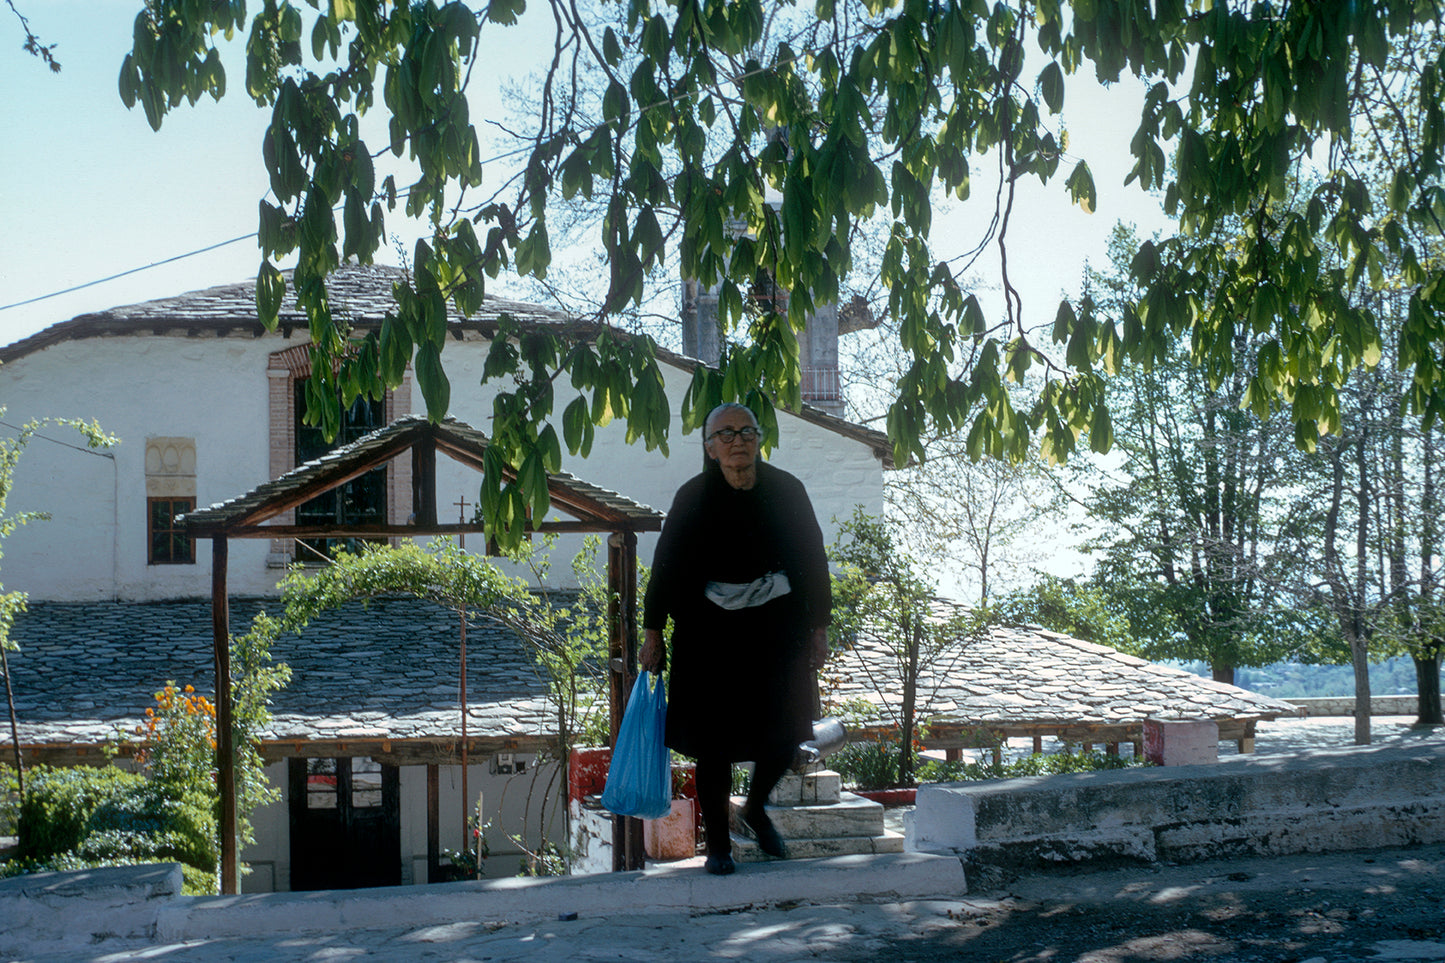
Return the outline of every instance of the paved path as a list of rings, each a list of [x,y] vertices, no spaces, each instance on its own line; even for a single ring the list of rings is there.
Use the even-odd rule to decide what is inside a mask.
[[[100,946],[21,957],[29,963],[139,963],[143,961],[279,963],[341,963],[366,960],[405,963],[590,963],[594,961],[746,961],[788,963],[817,960],[910,963],[1005,960],[1014,963],[1127,963],[1131,961],[1200,960],[1234,963],[1293,960],[1302,963],[1445,961],[1444,845],[1404,850],[1259,859],[1103,872],[1039,874],[1015,881],[1003,890],[964,897],[880,903],[859,899],[819,904],[785,902],[727,913],[677,912],[610,918],[598,916],[520,925],[492,925],[480,920],[460,920],[444,925],[363,929],[304,937],[276,933],[130,949]],[[805,863],[798,863],[799,893],[806,893]]]

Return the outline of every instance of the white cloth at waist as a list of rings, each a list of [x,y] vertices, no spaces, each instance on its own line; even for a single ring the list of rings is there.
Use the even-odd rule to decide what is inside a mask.
[[[790,593],[791,587],[785,572],[779,571],[769,573],[748,583],[729,583],[710,581],[705,586],[705,596],[721,608],[728,610],[737,610],[760,606],[774,599]]]

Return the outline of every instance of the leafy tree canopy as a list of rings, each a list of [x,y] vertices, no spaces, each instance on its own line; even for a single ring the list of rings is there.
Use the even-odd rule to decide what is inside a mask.
[[[728,348],[720,371],[700,370],[680,412],[687,431],[720,399],[740,397],[764,409],[799,402],[797,333],[813,306],[837,298],[859,223],[880,217],[889,230],[880,273],[891,321],[910,360],[887,415],[896,458],[920,454],[926,431],[966,431],[971,455],[1020,456],[1037,442],[1051,459],[1065,459],[1082,440],[1104,451],[1112,434],[1102,377],[1128,360],[1147,364],[1184,339],[1213,382],[1233,371],[1235,330],[1259,331],[1248,403],[1287,409],[1303,446],[1337,423],[1336,390],[1355,367],[1380,357],[1378,325],[1349,291],[1381,282],[1386,253],[1400,261],[1411,295],[1399,360],[1412,374],[1411,406],[1431,419],[1445,407],[1438,356],[1445,294],[1440,267],[1414,254],[1421,238],[1440,232],[1441,72],[1437,59],[1412,60],[1400,83],[1379,83],[1392,53],[1438,31],[1441,4],[1427,0],[1313,4],[1236,0],[1015,0],[817,0],[811,8],[752,0],[628,0],[580,14],[577,4],[549,0],[557,40],[520,178],[487,189],[464,88],[524,9],[525,0],[465,3],[289,0],[150,0],[139,15],[118,88],[157,127],[180,102],[225,95],[229,81],[216,44],[246,33],[245,93],[273,112],[262,154],[275,198],[261,201],[257,298],[263,320],[274,324],[285,286],[277,263],[295,258],[294,291],[309,320],[319,386],[339,378],[344,401],[398,382],[410,361],[432,418],[447,412],[445,303],[474,312],[489,281],[507,272],[542,278],[550,265],[549,217],[572,198],[598,199],[609,276],[593,339],[573,341],[536,333],[495,349],[484,376],[503,383],[493,422],[499,454],[524,470],[514,486],[484,495],[482,510],[501,530],[561,457],[551,420],[560,405],[567,448],[585,453],[592,426],[623,417],[631,440],[664,445],[668,408],[650,339],[618,336],[615,316],[640,300],[649,274],[671,253],[686,276],[719,288]],[[934,198],[969,195],[971,166],[987,155],[1001,173],[996,235],[1006,245],[1009,203],[1018,180],[1035,176],[1093,207],[1095,187],[1087,165],[1066,159],[1059,121],[1069,76],[1089,72],[1104,85],[1132,73],[1149,87],[1133,139],[1131,182],[1162,194],[1181,236],[1140,245],[1130,270],[1144,293],[1119,326],[1095,319],[1089,301],[1059,304],[1050,345],[1030,335],[1004,267],[1005,316],[989,318],[952,263],[929,248]],[[397,206],[434,224],[382,330],[357,339],[328,308],[325,275],[345,258],[371,259]],[[1365,136],[1393,142],[1389,196],[1376,199],[1341,157]],[[1306,203],[1285,215],[1270,207],[1304,158],[1323,159],[1324,174]],[[748,288],[764,270],[792,292],[785,316],[749,304]],[[373,159],[386,150],[414,164],[414,181],[378,180]],[[371,109],[386,112],[389,144],[364,143],[359,120]],[[318,390],[311,416],[333,429],[339,416],[334,393]],[[1041,373],[1033,404],[1015,408],[1006,387]],[[1224,215],[1250,226],[1236,243],[1210,236]],[[1395,96],[1360,109],[1365,83]],[[1339,267],[1321,271],[1321,242]]]

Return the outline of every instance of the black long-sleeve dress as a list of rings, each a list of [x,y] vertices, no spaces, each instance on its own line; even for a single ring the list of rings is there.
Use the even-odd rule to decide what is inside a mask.
[[[661,630],[669,614],[674,619],[666,745],[684,754],[740,761],[758,759],[810,737],[817,681],[809,662],[809,630],[831,622],[831,591],[821,532],[803,484],[790,474],[759,461],[756,484],[749,490],[732,489],[714,463],[679,489],[660,535],[643,609],[643,628]],[[759,606],[728,610],[705,597],[707,582],[747,583],[779,570],[787,575],[790,591]]]

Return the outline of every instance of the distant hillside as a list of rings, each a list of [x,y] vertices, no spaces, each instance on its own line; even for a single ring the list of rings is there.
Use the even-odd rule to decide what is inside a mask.
[[[1263,667],[1236,669],[1235,684],[1239,687],[1278,698],[1308,698],[1352,696],[1354,692],[1353,671],[1349,665],[1308,665],[1293,663],[1279,663]],[[1371,691],[1373,695],[1416,695],[1416,680],[1413,662],[1407,657],[1402,656],[1370,666]],[[1210,675],[1209,667],[1200,661],[1181,665],[1186,670],[1206,677]]]

